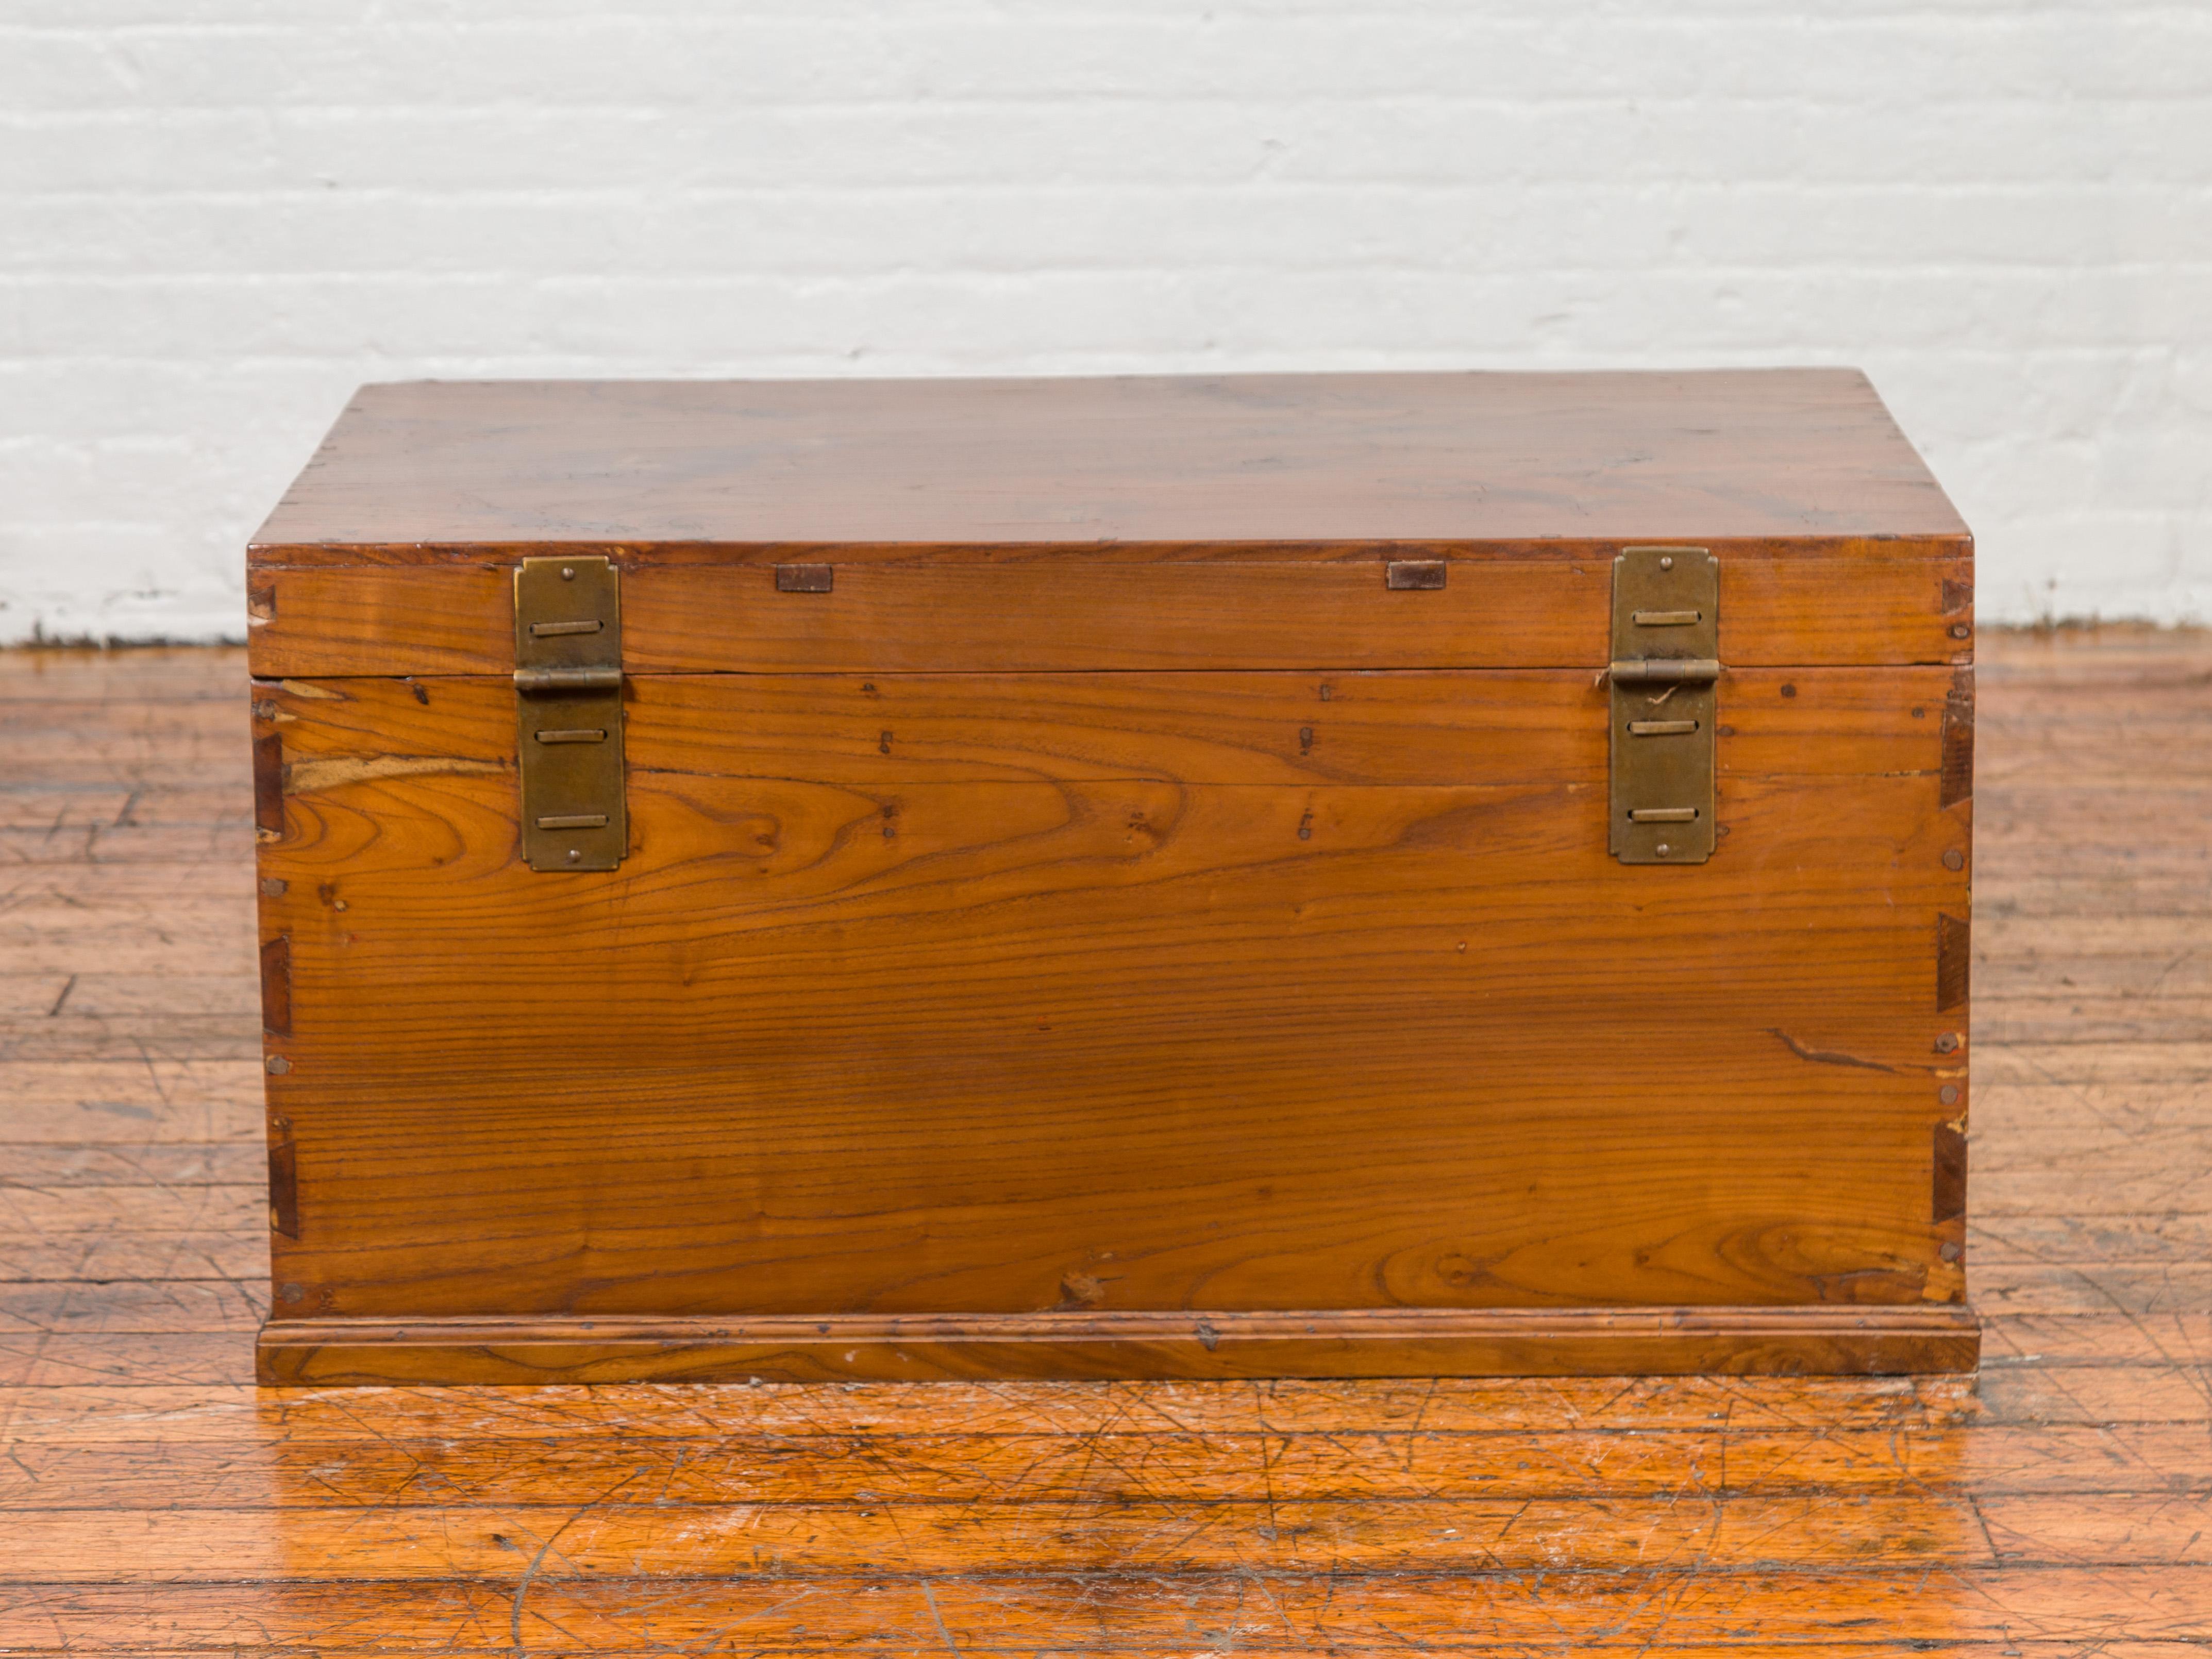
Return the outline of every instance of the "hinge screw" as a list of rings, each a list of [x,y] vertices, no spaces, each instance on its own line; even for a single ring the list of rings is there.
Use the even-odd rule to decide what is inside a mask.
[[[1674,561],[1671,556],[1660,557],[1659,567],[1662,571],[1670,570],[1674,568]]]
[[[575,573],[572,567],[563,567],[561,572],[562,578],[565,580],[574,580]]]

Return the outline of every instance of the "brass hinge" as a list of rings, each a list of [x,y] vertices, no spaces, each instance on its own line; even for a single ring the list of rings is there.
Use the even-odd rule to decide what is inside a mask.
[[[1625,549],[1614,561],[1610,668],[1610,851],[1624,864],[1702,863],[1715,851],[1715,711],[1718,676],[1718,561],[1702,547],[1642,547]]]
[[[623,720],[623,685],[619,573],[605,556],[526,558],[514,573],[517,709],[523,859],[536,871],[605,871],[617,868],[627,852]]]

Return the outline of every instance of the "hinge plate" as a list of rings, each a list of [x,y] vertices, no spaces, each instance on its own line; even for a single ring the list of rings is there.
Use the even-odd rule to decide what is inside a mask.
[[[623,721],[622,645],[618,570],[603,556],[526,558],[514,573],[518,747],[523,857],[532,868],[539,871],[612,871],[627,852]]]
[[[1614,561],[1610,670],[1610,851],[1624,864],[1694,864],[1708,860],[1715,849],[1715,716],[1718,674],[1718,563],[1705,548],[1638,547],[1624,550]]]

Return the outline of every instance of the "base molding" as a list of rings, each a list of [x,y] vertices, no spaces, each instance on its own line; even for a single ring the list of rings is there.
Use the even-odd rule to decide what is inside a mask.
[[[709,1317],[541,1316],[416,1319],[312,1318],[270,1320],[258,1340],[258,1380],[271,1385],[988,1379],[1170,1379],[1464,1376],[1911,1374],[1973,1370],[1979,1357],[1979,1325],[1967,1307],[1951,1305],[1335,1310],[1310,1312],[1092,1313]]]

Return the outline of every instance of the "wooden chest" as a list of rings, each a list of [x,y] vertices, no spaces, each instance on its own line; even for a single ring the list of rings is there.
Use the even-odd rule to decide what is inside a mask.
[[[275,1302],[259,1349],[266,1381],[1956,1370],[1977,1357],[1963,1267],[1972,714],[1971,538],[1862,375],[1800,371],[925,382],[406,385],[364,389],[257,538],[250,571]]]

